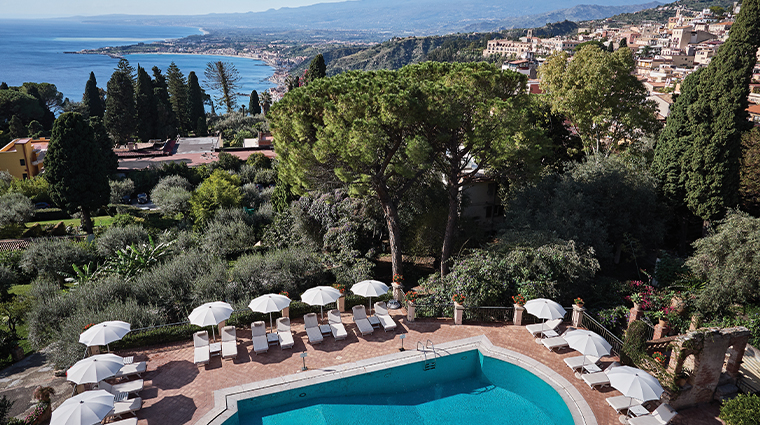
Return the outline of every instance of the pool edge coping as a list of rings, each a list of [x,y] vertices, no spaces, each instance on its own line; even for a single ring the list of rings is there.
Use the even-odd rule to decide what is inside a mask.
[[[275,378],[247,383],[214,391],[214,407],[197,421],[194,425],[221,425],[238,411],[236,403],[240,400],[311,385],[417,362],[424,359],[422,352],[412,349],[403,352],[393,353],[344,364],[315,369]],[[548,366],[526,355],[494,345],[485,335],[480,335],[439,344],[435,348],[436,352],[440,352],[444,355],[451,355],[475,349],[482,354],[520,367],[534,374],[553,388],[562,398],[571,414],[575,425],[599,425],[589,404],[574,385]]]

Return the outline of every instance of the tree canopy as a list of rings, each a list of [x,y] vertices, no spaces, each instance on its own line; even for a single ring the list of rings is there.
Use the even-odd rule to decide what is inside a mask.
[[[230,62],[217,61],[207,63],[204,73],[208,86],[219,93],[216,98],[217,102],[223,103],[226,107],[228,113],[235,109],[237,102],[237,98],[236,91],[239,87],[239,83],[241,78],[235,66]]]
[[[588,152],[607,153],[623,149],[643,136],[655,134],[660,126],[656,119],[654,102],[646,100],[646,90],[641,82],[633,75],[635,64],[630,49],[619,49],[612,54],[593,45],[587,45],[578,50],[569,62],[568,54],[564,52],[553,55],[539,70],[541,78],[541,87],[546,93],[553,110],[566,116],[580,135]]]
[[[126,145],[130,140],[136,129],[136,113],[135,97],[132,74],[133,70],[126,59],[121,59],[118,66],[115,70],[107,84],[106,110],[104,117],[104,123],[111,137],[120,145]]]
[[[97,84],[96,78],[93,72],[91,72],[84,91],[82,102],[85,108],[88,117],[93,117],[95,116],[103,118],[104,114],[104,107]]]
[[[55,122],[50,143],[45,159],[45,178],[50,184],[50,194],[56,204],[70,211],[79,210],[82,214],[82,223],[88,234],[94,231],[89,211],[108,203],[110,195],[109,174],[115,171],[114,153],[109,146],[104,146],[104,140],[79,113],[69,112],[61,115]]]

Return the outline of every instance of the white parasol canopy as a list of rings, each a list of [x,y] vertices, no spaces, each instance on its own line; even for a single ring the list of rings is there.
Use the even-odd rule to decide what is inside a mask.
[[[116,374],[124,365],[123,358],[114,354],[101,354],[85,358],[75,364],[66,372],[67,380],[71,381],[77,384],[92,383],[97,383]]]
[[[327,304],[335,302],[340,298],[341,294],[339,290],[330,286],[316,286],[318,287],[311,288],[304,292],[301,296],[302,301],[310,305],[319,305],[322,318],[322,320],[324,319],[322,307]]]
[[[357,283],[352,286],[351,290],[354,294],[369,298],[370,305],[369,310],[372,311],[371,297],[378,297],[388,292],[389,288],[385,283],[379,281],[373,280],[366,280]]]
[[[625,396],[634,398],[643,401],[659,399],[664,390],[657,379],[648,373],[646,371],[628,366],[621,366],[613,368],[606,372],[612,387],[618,390]]]
[[[103,389],[84,392],[68,399],[52,412],[50,423],[58,425],[90,425],[99,424],[110,413],[114,406],[114,396]]]
[[[606,340],[599,335],[589,330],[574,330],[564,335],[563,337],[568,343],[569,347],[579,352],[584,356],[582,366],[585,367],[585,363],[587,356],[592,356],[597,358],[597,359],[610,354],[611,346]],[[581,377],[577,373],[576,377]]]
[[[215,341],[214,327],[223,321],[228,319],[234,310],[229,303],[219,301],[206,303],[194,309],[189,316],[190,323],[201,327],[212,326],[212,335]]]
[[[291,299],[283,295],[277,294],[266,294],[253,299],[248,306],[253,312],[270,313],[270,326],[274,332],[272,317],[271,313],[283,310],[290,305]]]
[[[550,320],[564,317],[566,313],[565,309],[558,302],[543,298],[538,298],[526,302],[524,306],[528,313],[541,319],[546,319]]]
[[[80,334],[79,342],[89,347],[107,345],[115,341],[122,339],[131,330],[131,326],[129,323],[121,321],[106,321],[94,325]]]

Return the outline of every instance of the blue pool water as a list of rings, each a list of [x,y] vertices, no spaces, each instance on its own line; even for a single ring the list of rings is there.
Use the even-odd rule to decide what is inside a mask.
[[[531,425],[564,425],[574,423],[570,412],[559,394],[541,379],[518,366],[482,355],[476,350],[438,358],[436,369],[425,371],[421,362],[244,400],[238,402],[238,413],[226,421],[225,425],[366,425],[386,423],[436,425],[468,423],[482,425],[510,424]]]

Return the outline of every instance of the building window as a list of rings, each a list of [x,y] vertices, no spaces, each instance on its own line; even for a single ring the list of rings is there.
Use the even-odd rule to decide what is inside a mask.
[[[25,159],[20,159],[20,164],[21,166],[25,166],[26,165],[25,163]]]

